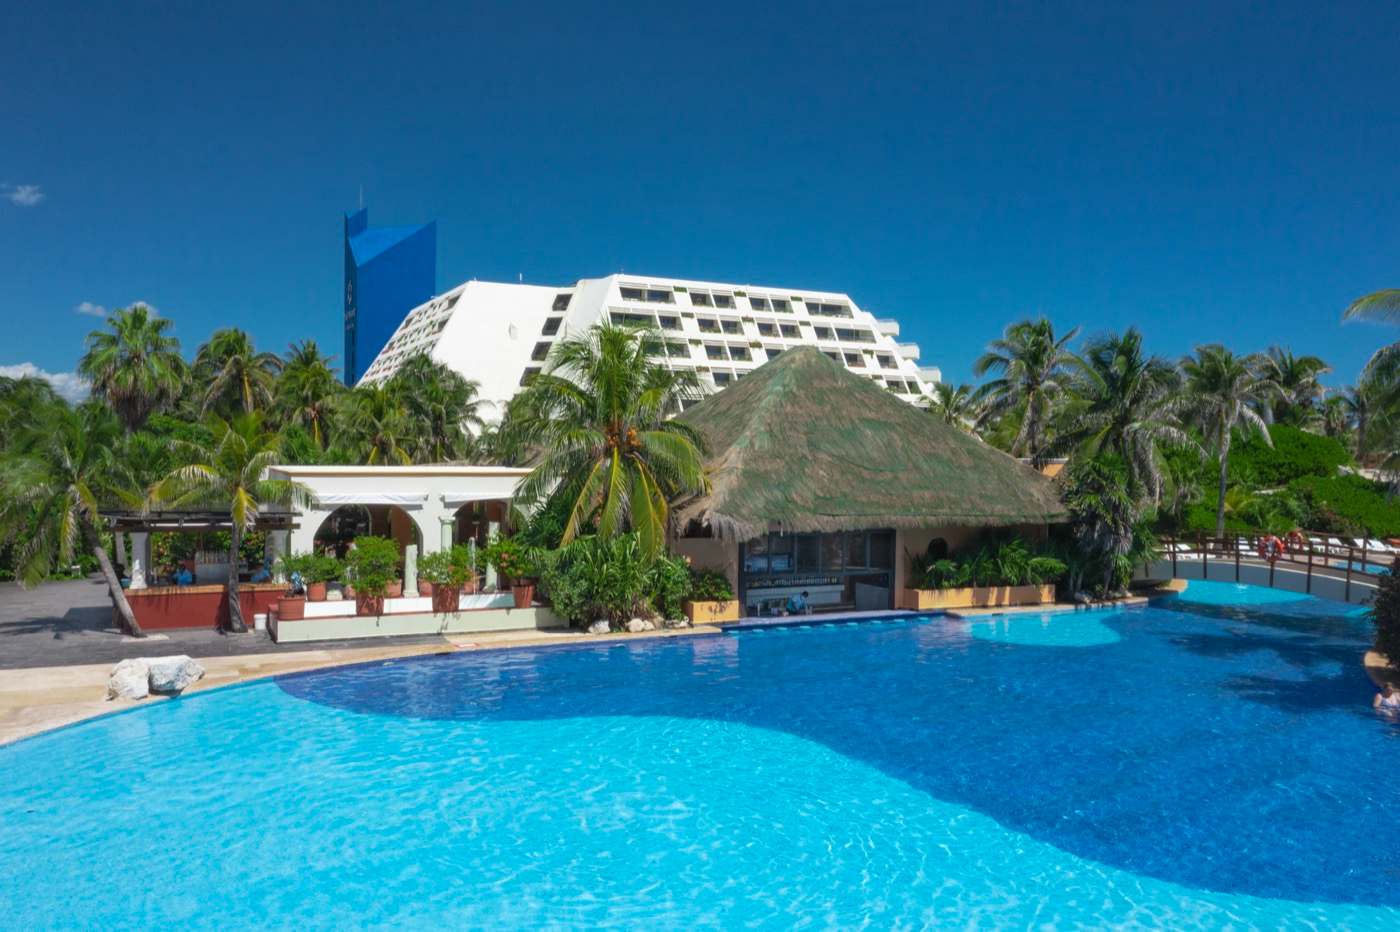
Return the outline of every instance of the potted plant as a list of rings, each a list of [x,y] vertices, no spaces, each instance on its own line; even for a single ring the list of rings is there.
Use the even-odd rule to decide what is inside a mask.
[[[724,573],[716,570],[692,570],[689,598],[683,604],[684,614],[693,623],[708,623],[738,621],[739,617],[739,606],[728,578]]]
[[[393,540],[374,536],[357,537],[345,560],[347,581],[353,581],[357,615],[378,615],[383,613],[384,601],[390,583],[394,581],[399,557],[398,546]]]
[[[491,540],[484,552],[485,561],[496,569],[500,586],[509,586],[514,594],[516,608],[527,607],[533,601],[534,585],[532,565],[525,546],[516,538],[496,537]]]
[[[474,575],[470,551],[466,546],[458,545],[448,550],[439,551],[425,555],[420,566],[421,577],[430,583],[434,612],[445,613],[458,611],[459,598],[465,583]]]
[[[288,579],[288,588],[278,600],[277,615],[280,620],[299,620],[305,617],[306,594],[302,593],[295,593],[292,587],[297,579],[305,580],[305,568],[311,554],[286,554],[279,558],[277,571]]]
[[[308,600],[312,602],[326,601],[327,583],[341,575],[341,563],[333,556],[326,554],[313,554],[308,554],[302,572]]]

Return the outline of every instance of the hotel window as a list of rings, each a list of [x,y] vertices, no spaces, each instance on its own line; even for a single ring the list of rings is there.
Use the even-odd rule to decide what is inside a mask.
[[[688,359],[690,356],[690,349],[688,344],[680,342],[670,341],[666,342],[667,351],[667,355],[673,358],[681,358]]]
[[[768,299],[761,297],[749,296],[748,301],[752,309],[756,311],[769,311],[771,308]]]
[[[548,336],[552,336],[557,334],[563,319],[562,317],[548,317],[545,322],[542,331],[542,335]]]
[[[693,305],[697,306],[712,307],[714,306],[709,294],[701,292],[692,292],[690,296]]]
[[[731,373],[723,371],[715,371],[711,373],[715,386],[724,386],[729,384],[733,378]]]
[[[730,358],[734,360],[748,361],[752,358],[748,347],[738,346],[729,346],[729,352]]]
[[[902,380],[895,379],[890,380],[887,387],[893,392],[901,394],[906,394],[907,392],[905,384]]]
[[[681,322],[679,316],[669,315],[660,315],[658,319],[661,328],[667,330],[681,330]]]
[[[876,357],[882,369],[897,369],[897,365],[893,357],[885,354],[880,354]]]
[[[654,319],[650,315],[632,314],[616,312],[612,312],[610,315],[611,322],[615,325],[642,327],[649,327],[653,325]]]
[[[646,293],[646,300],[657,303],[674,303],[674,294],[671,290],[657,289],[648,289]]]
[[[778,327],[772,322],[759,321],[756,325],[760,336],[773,338],[778,336]]]
[[[766,346],[764,350],[768,359],[770,360],[775,358],[783,352],[783,347]]]
[[[849,317],[853,316],[849,308],[843,305],[813,301],[805,301],[808,313],[813,315],[833,317]]]
[[[721,333],[719,322],[712,318],[701,318],[697,317],[696,320],[699,330],[703,333]]]
[[[847,366],[852,367],[865,368],[865,362],[861,353],[845,353],[844,358]]]
[[[836,332],[839,339],[852,342],[874,342],[873,332],[843,328],[837,328]]]
[[[830,340],[834,339],[832,330],[829,327],[817,326],[814,329],[814,333],[817,339]]]
[[[842,362],[841,354],[834,351],[824,350],[823,353],[833,360],[839,363]]]
[[[797,325],[793,324],[782,324],[780,327],[781,334],[784,338],[793,339],[800,339],[800,331]]]
[[[717,294],[713,294],[714,305],[719,308],[727,308],[732,309],[736,307],[733,296],[728,294]]]
[[[521,377],[519,384],[526,387],[534,377],[540,374],[541,370],[539,367],[530,367],[525,370]]]
[[[571,301],[572,294],[568,293],[563,293],[556,295],[551,310],[558,311],[563,311],[567,309]]]
[[[646,300],[646,293],[644,289],[632,287],[621,287],[620,290],[621,297],[625,300],[638,301],[642,301]]]
[[[724,333],[732,335],[737,335],[743,332],[740,322],[736,320],[724,319],[720,321],[721,327]]]
[[[705,347],[707,357],[712,360],[722,360],[727,359],[724,346],[710,344],[706,344]]]
[[[792,310],[790,302],[786,299],[773,298],[771,302],[772,310],[784,313],[791,313]]]

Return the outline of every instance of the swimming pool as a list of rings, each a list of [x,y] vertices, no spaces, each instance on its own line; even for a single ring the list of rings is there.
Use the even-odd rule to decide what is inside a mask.
[[[1186,596],[1135,609],[971,622],[940,617],[765,629],[667,641],[446,655],[297,675],[151,706],[0,748],[0,924],[26,929],[59,926],[594,926],[674,927],[907,925],[1336,926],[1394,928],[1399,920],[1400,728],[1375,719],[1359,654],[1370,632],[1351,607],[1306,598],[1250,605],[1232,585],[1193,583]]]

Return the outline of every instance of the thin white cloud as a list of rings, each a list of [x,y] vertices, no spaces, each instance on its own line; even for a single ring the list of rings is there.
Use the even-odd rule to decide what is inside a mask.
[[[29,362],[24,362],[14,365],[0,366],[0,377],[18,378],[29,377],[40,378],[48,382],[60,396],[71,402],[80,402],[88,396],[90,389],[89,383],[75,372],[50,373]]]
[[[74,307],[74,311],[78,314],[97,317],[107,317],[108,310],[105,306],[88,301],[83,301]]]
[[[0,195],[15,205],[23,207],[32,207],[38,205],[46,196],[38,184],[27,184],[11,185],[7,184],[0,187]]]

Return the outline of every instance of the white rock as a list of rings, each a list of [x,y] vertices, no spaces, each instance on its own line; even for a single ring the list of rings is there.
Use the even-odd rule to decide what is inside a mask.
[[[640,618],[633,618],[627,622],[626,628],[627,632],[636,633],[655,630],[656,627],[654,623],[648,620]]]
[[[608,621],[604,620],[598,620],[589,625],[587,631],[591,634],[605,634],[610,632],[610,625]]]
[[[149,688],[151,692],[178,693],[204,676],[205,670],[198,662],[185,655],[152,658],[149,662]]]
[[[663,627],[670,629],[684,628],[692,626],[689,619],[683,617],[675,619],[667,619],[663,621]]]
[[[345,598],[343,591],[339,589],[328,589],[326,596],[326,601],[343,601]]]
[[[127,659],[118,663],[110,673],[107,691],[107,698],[139,699],[146,698],[149,694],[149,663],[143,659]]]

